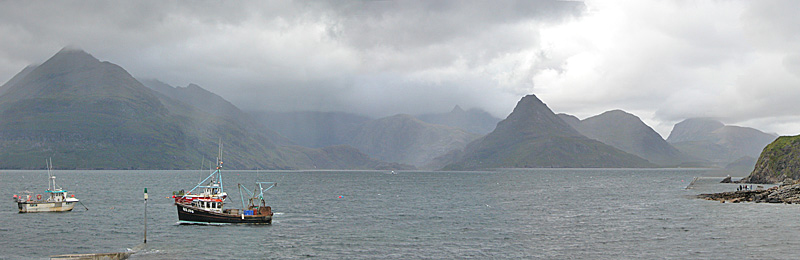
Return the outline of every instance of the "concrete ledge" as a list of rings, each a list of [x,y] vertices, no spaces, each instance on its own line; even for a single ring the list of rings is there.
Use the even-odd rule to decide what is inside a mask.
[[[104,253],[82,254],[74,254],[56,255],[50,256],[50,259],[80,259],[103,260],[116,260],[127,259],[134,252],[120,252],[116,253]]]

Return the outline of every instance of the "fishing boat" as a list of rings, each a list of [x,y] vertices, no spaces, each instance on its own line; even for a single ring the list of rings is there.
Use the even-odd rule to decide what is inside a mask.
[[[270,182],[258,182],[256,183],[261,192],[257,195],[239,183],[239,190],[242,200],[242,208],[238,209],[234,208],[224,208],[226,199],[228,198],[227,193],[224,191],[222,170],[223,166],[222,156],[222,145],[220,144],[219,155],[217,159],[216,169],[207,177],[196,186],[187,192],[179,192],[173,195],[174,203],[177,208],[179,224],[271,224],[273,214],[263,197],[264,192],[275,186],[276,183]],[[244,198],[244,192],[248,193],[250,197],[246,205]]]
[[[20,213],[47,212],[60,212],[71,211],[79,201],[74,195],[70,195],[68,191],[57,186],[55,181],[56,177],[52,173],[52,160],[50,159],[47,164],[49,180],[48,184],[48,188],[45,192],[45,197],[38,193],[34,198],[31,194],[23,195],[14,195],[14,198],[17,202]]]

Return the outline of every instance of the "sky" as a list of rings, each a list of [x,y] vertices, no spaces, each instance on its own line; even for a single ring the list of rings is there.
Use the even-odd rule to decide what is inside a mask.
[[[505,118],[524,95],[535,94],[557,113],[568,113],[583,119],[617,108],[636,115],[666,138],[675,123],[691,117],[711,117],[732,125],[746,126],[783,135],[800,135],[800,24],[796,17],[800,1],[675,0],[553,1],[92,1],[33,1],[0,1],[0,82],[4,83],[28,65],[41,63],[64,47],[81,48],[97,58],[120,65],[138,79],[157,79],[176,87],[195,83],[249,111],[340,111],[380,117],[398,114],[444,113],[456,106],[483,109],[500,118]]]

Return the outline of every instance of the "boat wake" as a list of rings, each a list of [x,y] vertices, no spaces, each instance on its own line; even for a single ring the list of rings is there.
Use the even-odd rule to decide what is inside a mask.
[[[141,255],[153,254],[157,254],[162,252],[162,250],[156,249],[146,248],[146,244],[141,244],[133,248],[126,248],[126,253]]]

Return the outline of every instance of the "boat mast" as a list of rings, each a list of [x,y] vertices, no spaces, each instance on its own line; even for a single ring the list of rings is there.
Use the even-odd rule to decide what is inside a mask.
[[[209,188],[214,187],[213,184],[218,183],[220,188],[220,193],[223,193],[224,191],[222,183],[222,175],[221,171],[223,162],[222,161],[222,148],[223,146],[220,138],[216,169],[215,169],[204,179],[193,188],[184,194],[181,198],[184,198],[199,187]],[[210,179],[209,186],[202,186]]]
[[[220,137],[219,142],[218,154],[217,163],[217,168],[218,180],[220,188],[220,193],[224,192],[224,187],[222,181],[222,175],[221,171],[223,166],[223,158],[222,156],[223,144]]]
[[[53,191],[55,191],[56,187],[55,180],[55,176],[53,176],[51,172],[52,168],[52,158],[49,158],[49,160],[46,160],[47,167],[48,171],[49,182],[48,183],[48,190]]]

